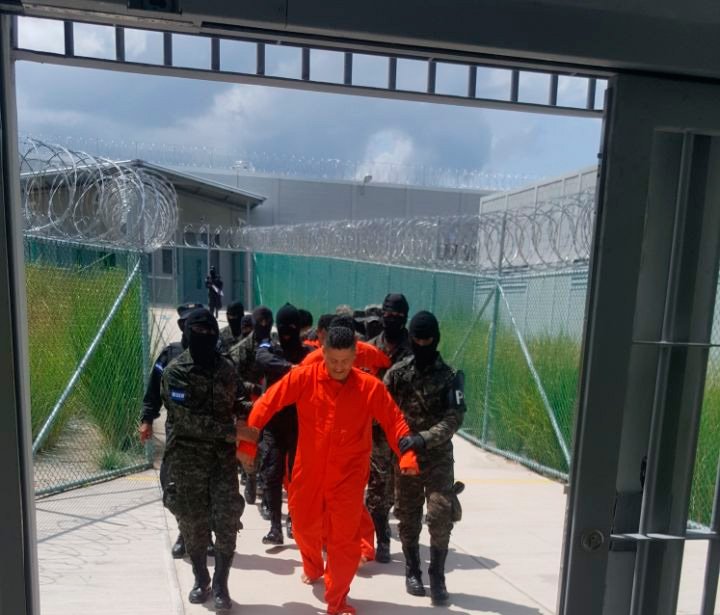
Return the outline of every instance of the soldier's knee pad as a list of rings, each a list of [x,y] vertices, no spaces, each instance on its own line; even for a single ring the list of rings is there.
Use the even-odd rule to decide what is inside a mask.
[[[452,516],[452,509],[451,494],[439,492],[431,492],[428,497],[427,512],[428,523],[432,523],[436,521],[445,520],[445,519],[450,520]]]

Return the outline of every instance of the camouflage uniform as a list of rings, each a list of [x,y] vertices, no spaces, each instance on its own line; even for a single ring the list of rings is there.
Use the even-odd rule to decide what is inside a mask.
[[[235,419],[242,411],[241,403],[236,400],[238,388],[235,370],[231,361],[223,355],[216,355],[214,370],[208,370],[194,363],[188,350],[165,369],[162,379],[161,396],[167,411],[167,420],[170,434],[162,461],[167,467],[167,483],[164,493],[164,503],[176,517],[190,557],[204,555],[211,521],[216,537],[216,553],[229,558],[235,551],[237,534],[244,505],[239,489],[235,453]]]
[[[394,480],[396,459],[380,426],[374,422],[372,433],[373,443],[371,457],[370,475],[366,497],[366,505],[371,515],[386,518],[393,505],[394,497]],[[387,354],[394,365],[412,354],[408,333],[405,328],[402,338],[391,352],[383,333],[370,340],[369,343],[375,346]],[[378,376],[382,378],[384,374],[380,372]]]
[[[241,341],[242,341],[243,337],[235,337],[229,325],[220,330],[220,343],[222,347],[224,352],[230,352],[231,348]]]
[[[240,381],[253,383],[259,385],[262,381],[264,374],[262,368],[257,365],[256,358],[257,346],[261,340],[257,340],[255,333],[252,333],[237,343],[230,347],[229,354],[235,364]]]
[[[259,341],[255,333],[253,332],[230,348],[229,355],[235,364],[239,385],[251,394],[247,396],[252,398],[252,393],[259,394],[261,390],[260,388],[265,376],[263,367],[258,364],[256,359]],[[249,471],[245,470],[244,480],[246,481],[245,497],[252,505],[255,501],[256,480],[266,452],[266,442],[261,438],[256,457],[254,470]],[[260,489],[265,486],[261,476],[259,482]],[[271,342],[271,348],[275,349],[279,346]],[[246,418],[248,412],[241,418]]]
[[[438,356],[434,363],[423,369],[417,367],[415,357],[411,356],[390,368],[385,376],[385,384],[401,410],[412,432],[420,434],[425,442],[425,448],[416,452],[421,472],[418,476],[398,475],[397,480],[397,492],[396,515],[399,520],[399,532],[403,546],[417,544],[422,526],[423,503],[427,500],[427,519],[431,547],[447,550],[452,526],[452,490],[454,482],[453,471],[454,467],[452,437],[462,424],[463,411],[451,404],[456,372]]]

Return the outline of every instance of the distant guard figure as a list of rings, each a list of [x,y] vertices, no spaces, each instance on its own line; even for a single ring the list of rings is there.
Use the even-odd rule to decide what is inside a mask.
[[[208,291],[208,303],[210,311],[216,319],[222,306],[223,288],[223,282],[215,267],[211,266],[209,271],[209,275],[206,278],[205,284]]]

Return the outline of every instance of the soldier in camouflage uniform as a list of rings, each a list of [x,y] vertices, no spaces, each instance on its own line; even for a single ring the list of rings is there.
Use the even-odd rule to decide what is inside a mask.
[[[168,344],[161,352],[154,363],[144,398],[139,430],[140,438],[143,443],[152,438],[153,431],[152,427],[154,420],[159,418],[162,405],[161,394],[161,378],[166,367],[186,349],[187,342],[184,336],[181,341]],[[185,319],[190,312],[198,308],[203,308],[202,304],[187,303],[177,307],[178,318],[177,324],[181,332],[184,332]],[[185,554],[185,545],[182,534],[178,534],[177,538],[171,549],[172,558],[181,559]],[[166,467],[161,464],[160,473],[160,480],[162,486],[166,483]],[[208,554],[213,555],[212,537],[208,538]],[[166,441],[168,436],[166,423]]]
[[[420,567],[419,540],[422,523],[423,505],[427,500],[427,521],[430,537],[430,560],[429,573],[432,603],[436,605],[446,604],[449,598],[445,585],[444,571],[451,530],[453,526],[454,469],[452,437],[461,425],[464,414],[464,400],[461,381],[456,372],[444,362],[437,351],[440,335],[438,322],[431,312],[418,312],[409,324],[413,355],[390,368],[385,377],[386,386],[400,408],[412,434],[401,439],[399,445],[400,451],[415,450],[421,471],[418,476],[398,475],[396,513],[399,519],[399,532],[406,563],[406,589],[411,595],[425,596]]]
[[[264,379],[264,372],[261,366],[257,364],[256,357],[257,351],[261,343],[269,344],[271,348],[277,348],[277,344],[272,341],[271,336],[273,321],[273,313],[267,306],[258,306],[253,311],[253,319],[254,327],[252,333],[230,349],[230,356],[236,365],[238,379],[248,390],[253,386],[260,388]],[[255,471],[246,472],[244,495],[247,503],[254,504],[257,496],[257,469],[261,465],[264,452],[262,445],[256,457],[256,466]],[[264,517],[270,518],[269,510],[263,512]],[[255,392],[259,395],[261,389]]]
[[[229,305],[226,311],[228,325],[220,331],[220,341],[225,351],[229,351],[231,347],[242,340],[243,336],[241,330],[241,322],[245,312],[244,305],[240,302],[236,302]]]
[[[195,581],[189,596],[190,603],[204,603],[210,595],[210,579],[206,558],[207,537],[212,523],[216,538],[214,575],[212,579],[212,590],[216,610],[229,610],[232,605],[226,583],[232,563],[244,502],[240,495],[235,454],[236,420],[247,410],[238,399],[238,384],[235,369],[230,359],[217,351],[219,334],[217,322],[207,309],[198,309],[187,317],[185,327],[188,349],[167,367],[162,375],[161,396],[166,409],[169,436],[163,460],[167,468],[167,480],[163,495],[164,504],[176,517],[191,560]]]
[[[373,440],[370,475],[366,497],[366,506],[372,517],[376,533],[377,544],[375,561],[387,564],[390,560],[390,529],[388,521],[388,515],[394,500],[394,480],[396,460],[382,430],[378,424],[374,423],[372,432]],[[401,294],[388,294],[383,302],[382,311],[383,332],[368,342],[387,354],[393,365],[411,354],[411,349],[406,325],[409,309],[407,299]]]

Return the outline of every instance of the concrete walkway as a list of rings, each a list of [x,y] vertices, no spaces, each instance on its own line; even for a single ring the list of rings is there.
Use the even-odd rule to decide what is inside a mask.
[[[392,564],[370,563],[360,571],[351,588],[350,601],[361,615],[440,613],[518,615],[548,615],[555,611],[565,500],[563,486],[540,477],[515,464],[484,452],[456,437],[456,476],[468,485],[462,497],[465,518],[453,531],[447,578],[453,604],[446,608],[431,607],[429,599],[412,597],[404,592],[403,567],[399,541],[392,540]],[[185,598],[193,583],[189,560],[173,561],[168,553],[176,532],[175,520],[163,509],[156,470],[41,500],[37,503],[42,615],[192,615],[213,612],[211,605],[190,605]],[[236,613],[259,615],[315,615],[323,612],[322,585],[310,587],[300,584],[300,556],[292,540],[282,547],[269,548],[260,542],[268,527],[254,506],[246,508],[230,583]],[[679,614],[699,613],[705,545],[690,543],[687,553]]]

